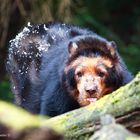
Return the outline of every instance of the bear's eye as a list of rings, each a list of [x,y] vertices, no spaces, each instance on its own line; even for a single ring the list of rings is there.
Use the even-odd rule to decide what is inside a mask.
[[[105,73],[100,71],[99,70],[98,75],[99,77],[103,78],[105,75]]]
[[[76,75],[78,78],[82,77],[83,73],[80,71],[79,70],[76,74]]]

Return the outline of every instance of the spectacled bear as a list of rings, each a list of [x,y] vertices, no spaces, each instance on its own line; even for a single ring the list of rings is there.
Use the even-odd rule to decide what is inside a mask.
[[[7,69],[10,77],[11,83],[11,87],[15,97],[15,103],[20,106],[31,112],[51,116],[55,116],[83,106],[89,105],[92,102],[94,102],[99,99],[103,96],[110,93],[115,90],[129,82],[132,78],[132,74],[128,71],[117,50],[117,47],[114,41],[109,41],[106,39],[87,29],[84,29],[76,26],[59,23],[50,23],[46,24],[32,25],[29,23],[14,39],[10,41],[10,45],[7,60]]]

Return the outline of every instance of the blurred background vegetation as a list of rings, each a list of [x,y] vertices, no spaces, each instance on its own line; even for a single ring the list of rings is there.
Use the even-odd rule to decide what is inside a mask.
[[[6,74],[5,65],[6,58],[9,40],[15,37],[15,36],[28,22],[35,23],[45,23],[49,21],[59,21],[73,24],[89,28],[109,40],[113,40],[117,43],[119,51],[121,55],[124,59],[127,65],[130,70],[135,75],[140,69],[140,9],[140,0],[81,0],[0,0],[0,99],[10,101],[12,101],[12,95],[10,91],[8,75]]]

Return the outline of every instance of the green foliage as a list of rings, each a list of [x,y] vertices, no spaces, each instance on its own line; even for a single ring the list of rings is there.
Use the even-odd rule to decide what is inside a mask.
[[[13,100],[13,97],[11,92],[10,89],[9,83],[6,81],[1,81],[0,84],[0,100],[11,101]]]
[[[137,45],[135,44],[131,44],[126,47],[120,47],[120,51],[127,65],[131,72],[132,70],[133,74],[136,74],[139,69],[140,71],[140,47]]]

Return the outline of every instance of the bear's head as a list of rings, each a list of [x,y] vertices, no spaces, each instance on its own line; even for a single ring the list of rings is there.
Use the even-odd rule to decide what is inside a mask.
[[[104,39],[97,36],[82,36],[80,37],[75,38],[77,39],[71,41],[68,46],[68,59],[66,63],[64,71],[63,80],[67,89],[69,92],[70,96],[71,96],[78,102],[80,106],[84,106],[89,104],[92,102],[94,102],[99,99],[103,96],[110,93],[131,80],[131,74],[127,72],[126,68],[119,55],[116,49],[116,44],[112,41],[110,42]]]

